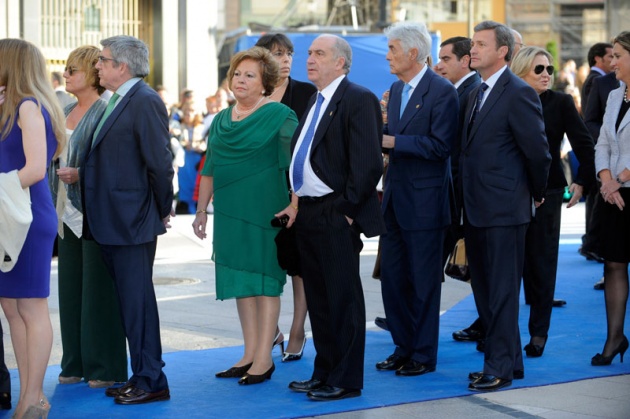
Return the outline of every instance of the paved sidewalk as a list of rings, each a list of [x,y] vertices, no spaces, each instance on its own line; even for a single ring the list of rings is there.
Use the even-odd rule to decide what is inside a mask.
[[[192,233],[192,216],[180,215],[172,221],[173,228],[159,240],[154,273],[154,278],[160,311],[163,348],[165,352],[205,349],[242,344],[240,327],[234,301],[217,302],[214,291],[214,266],[210,259],[212,251],[211,238],[201,242]],[[418,403],[323,416],[329,418],[507,418],[511,417],[524,418],[540,417],[547,418],[630,418],[630,375],[618,376],[550,386],[512,390]],[[361,271],[364,289],[368,327],[375,330],[373,319],[377,316],[384,316],[379,282],[370,278],[376,254],[377,239],[367,239],[361,258]],[[57,268],[55,259],[52,268],[50,310],[54,331],[53,350],[49,365],[60,364],[61,352],[58,311]],[[584,229],[584,209],[582,203],[575,208],[563,212],[562,240],[578,241]],[[442,291],[442,310],[447,310],[471,293],[469,284],[447,278]],[[289,279],[282,300],[283,307],[280,319],[280,328],[288,334],[292,318],[292,288]],[[16,367],[6,319],[3,318],[6,361],[10,369]],[[595,298],[600,298],[603,305],[603,292],[593,291]]]

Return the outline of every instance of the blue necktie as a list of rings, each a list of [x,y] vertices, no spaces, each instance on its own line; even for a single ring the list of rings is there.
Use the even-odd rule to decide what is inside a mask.
[[[92,141],[92,147],[94,144],[94,139],[96,139],[100,131],[106,120],[112,112],[118,99],[121,96],[115,92],[110,99],[103,115],[94,133]]]
[[[489,87],[486,83],[482,83],[477,93],[475,105],[471,117],[468,127],[468,133],[470,133],[470,130],[480,110],[482,103],[483,97],[485,92],[488,88]]]
[[[322,103],[324,102],[324,98],[319,92],[318,94],[316,105],[310,124],[299,148],[295,155],[293,166],[293,190],[298,192],[303,185],[304,165],[309,147],[313,139]]]
[[[404,111],[409,99],[409,92],[411,89],[411,85],[409,84],[405,84],[402,91],[401,98],[400,117],[401,119],[404,112]]]

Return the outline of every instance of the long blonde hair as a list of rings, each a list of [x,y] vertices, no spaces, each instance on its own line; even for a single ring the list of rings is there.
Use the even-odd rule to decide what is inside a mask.
[[[9,134],[14,125],[17,114],[17,106],[23,98],[34,97],[40,110],[43,107],[48,111],[57,143],[57,148],[54,159],[62,152],[66,140],[65,127],[65,117],[51,84],[46,67],[44,58],[40,50],[30,42],[19,39],[0,39],[0,86],[6,86],[4,104],[0,108],[0,140],[4,140]]]

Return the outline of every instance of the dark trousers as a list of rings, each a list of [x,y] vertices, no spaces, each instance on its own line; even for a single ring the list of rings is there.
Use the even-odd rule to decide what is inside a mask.
[[[332,207],[332,199],[325,199],[320,202],[313,202],[300,199],[299,204],[300,210],[295,224],[306,297],[316,354],[312,378],[316,378],[332,386],[355,389],[363,388],[365,337],[365,304],[359,270],[359,255],[363,245],[358,232],[354,226],[350,226],[345,217]]]
[[[0,321],[0,393],[6,393],[11,394],[11,385],[10,374],[5,363],[4,358],[4,351],[3,334],[2,325]]]
[[[563,191],[547,191],[544,204],[537,208],[535,217],[529,225],[526,235],[525,256],[525,261],[523,273],[523,283],[526,299],[530,305],[529,328],[530,336],[546,337],[549,329],[555,289],[558,259],[562,204],[563,200]]]
[[[585,200],[585,233],[582,237],[582,249],[585,251],[593,252],[599,255],[600,251],[601,220],[600,207],[604,202],[599,197],[599,184],[596,184],[588,193]]]
[[[435,366],[437,362],[441,284],[443,276],[442,265],[442,258],[445,229],[441,228],[437,229],[409,231],[401,229],[394,210],[389,205],[384,215],[387,233],[381,236],[382,259],[381,264],[381,288],[388,327],[396,347],[394,354],[406,358],[410,358],[423,364]]]
[[[523,225],[480,228],[466,223],[465,228],[466,247],[475,302],[482,322],[486,328],[485,352],[483,372],[509,380],[513,380],[513,370],[523,369],[520,335],[518,323],[520,285],[524,261],[525,239],[528,223]]]
[[[120,307],[125,334],[128,341],[133,376],[128,380],[142,390],[150,392],[160,391],[168,387],[167,379],[162,370],[165,364],[162,359],[162,353],[158,309],[152,280],[153,266],[157,243],[157,239],[148,243],[127,246],[101,245],[103,259],[114,281]]]
[[[77,238],[68,227],[64,224],[64,238],[58,237],[59,303],[59,311],[63,352],[61,363],[61,377],[83,377],[87,380],[96,380],[126,382],[128,373],[126,343],[117,299],[113,282],[102,259],[100,248],[96,242]]]

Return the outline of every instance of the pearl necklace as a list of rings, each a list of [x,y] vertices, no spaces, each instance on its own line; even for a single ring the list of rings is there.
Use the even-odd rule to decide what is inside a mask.
[[[255,110],[265,97],[266,96],[261,96],[261,97],[256,104],[252,107],[248,109],[244,110],[239,110],[239,105],[237,101],[237,103],[234,107],[234,110],[237,116],[235,117],[239,120],[241,116],[246,116],[253,112]]]
[[[630,102],[630,98],[628,98],[628,87],[626,86],[624,95],[623,99],[624,103],[626,103]]]

